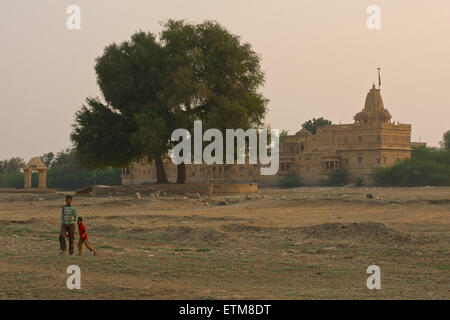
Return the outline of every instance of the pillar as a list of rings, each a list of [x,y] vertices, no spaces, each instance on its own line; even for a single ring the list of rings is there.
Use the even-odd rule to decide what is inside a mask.
[[[32,173],[30,169],[24,169],[24,188],[30,188],[32,187],[31,180],[31,173]]]
[[[46,189],[46,171],[48,170],[39,170],[39,181],[38,188],[42,189]]]

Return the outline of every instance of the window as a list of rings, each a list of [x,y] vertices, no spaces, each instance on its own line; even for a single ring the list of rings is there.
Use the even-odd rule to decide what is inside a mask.
[[[362,162],[362,157],[360,156],[358,156],[358,164],[360,164],[361,166]]]
[[[304,144],[302,143],[300,149],[302,153],[304,150]]]
[[[361,144],[362,140],[362,136],[358,136],[358,142],[360,142]]]
[[[377,159],[377,165],[380,165],[381,163],[381,159]]]

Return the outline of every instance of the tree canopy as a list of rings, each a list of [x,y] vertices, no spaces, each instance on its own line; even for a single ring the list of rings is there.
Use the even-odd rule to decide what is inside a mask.
[[[18,172],[25,167],[25,163],[23,158],[15,157],[8,160],[4,160],[0,161],[0,173],[16,173]]]
[[[318,127],[323,126],[331,125],[332,123],[331,121],[326,119],[322,117],[318,118],[314,118],[303,123],[302,126],[304,128],[313,134],[315,134],[317,130]]]
[[[441,145],[443,148],[450,149],[450,130],[449,130],[443,134],[443,142],[442,140]]]

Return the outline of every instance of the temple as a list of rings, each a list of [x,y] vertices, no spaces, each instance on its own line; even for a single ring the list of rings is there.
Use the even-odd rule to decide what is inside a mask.
[[[366,97],[363,109],[354,116],[354,123],[318,127],[315,135],[305,129],[301,129],[294,135],[286,136],[283,140],[283,148],[280,152],[280,168],[279,175],[286,175],[290,173],[299,173],[306,183],[315,184],[332,171],[343,168],[347,169],[351,181],[359,177],[363,178],[367,184],[372,167],[390,166],[394,164],[397,159],[403,159],[411,157],[411,125],[391,122],[391,114],[384,106],[380,90],[373,85]]]
[[[327,177],[329,173],[339,169],[347,169],[350,182],[359,178],[363,180],[365,184],[371,184],[370,175],[373,167],[383,167],[392,165],[399,159],[409,158],[411,154],[411,125],[392,122],[390,113],[384,106],[380,90],[373,85],[366,97],[363,109],[354,116],[354,122],[350,124],[331,125],[318,127],[314,135],[306,129],[299,130],[296,134],[285,136],[282,142],[282,148],[280,152],[280,164],[278,174],[274,176],[260,176],[259,165],[246,164],[242,165],[214,165],[196,164],[186,165],[186,181],[193,183],[205,183],[211,178],[218,182],[239,183],[255,182],[261,185],[276,185],[280,177],[291,174],[299,174],[304,184],[320,184],[321,180]],[[122,184],[133,184],[150,183],[156,181],[154,165],[143,160],[132,164],[129,168],[122,170]],[[174,182],[176,178],[176,166],[167,159],[165,166],[169,180]]]

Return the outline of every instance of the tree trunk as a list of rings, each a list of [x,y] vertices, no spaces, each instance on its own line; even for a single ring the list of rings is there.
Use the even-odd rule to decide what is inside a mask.
[[[184,163],[180,163],[182,164],[177,165],[177,184],[185,184],[186,182],[186,168]]]
[[[162,158],[158,156],[155,160],[156,173],[157,179],[156,183],[160,184],[167,183],[169,183],[168,182]]]

